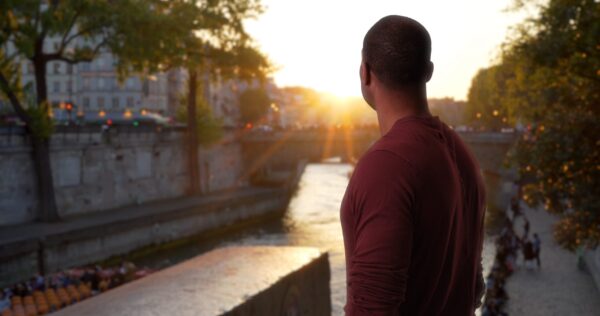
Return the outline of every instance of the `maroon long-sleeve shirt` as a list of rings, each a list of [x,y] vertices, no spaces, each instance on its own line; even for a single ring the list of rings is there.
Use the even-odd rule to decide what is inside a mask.
[[[377,141],[359,161],[351,178],[341,208],[341,219],[344,237],[347,271],[347,294],[346,315],[473,315],[478,294],[482,287],[480,275],[485,201],[484,187],[477,162],[456,133],[434,116],[412,116],[398,120],[389,132]]]

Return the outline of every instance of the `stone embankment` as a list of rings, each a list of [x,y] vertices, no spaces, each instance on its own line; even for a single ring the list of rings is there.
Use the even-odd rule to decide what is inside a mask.
[[[0,231],[0,287],[27,280],[37,274],[45,274],[76,266],[80,266],[100,261],[116,255],[122,255],[146,247],[151,247],[192,237],[199,238],[270,218],[282,217],[291,196],[293,185],[279,188],[268,188],[250,187],[202,196],[163,201],[117,209],[110,212],[104,212],[71,219],[56,223],[33,223],[4,227]]]

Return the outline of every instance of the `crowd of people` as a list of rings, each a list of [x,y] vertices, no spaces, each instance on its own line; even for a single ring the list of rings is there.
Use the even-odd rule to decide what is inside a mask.
[[[511,202],[512,218],[506,213],[504,225],[500,234],[496,240],[496,254],[492,268],[486,279],[486,293],[484,303],[482,309],[482,316],[502,316],[507,314],[504,310],[505,304],[509,298],[504,287],[507,278],[517,269],[518,265],[519,253],[521,252],[523,257],[522,264],[526,269],[534,269],[537,262],[537,269],[541,268],[540,252],[541,250],[541,240],[536,232],[530,239],[530,224],[526,215],[522,213],[520,208],[519,199],[515,197]],[[522,231],[520,235],[516,230],[515,223],[517,218],[521,218],[523,222]]]
[[[154,271],[147,268],[137,268],[133,263],[124,261],[119,266],[106,268],[97,265],[71,269],[44,276],[38,275],[25,282],[15,284],[0,291],[0,316],[15,315],[41,315],[54,311],[82,300],[152,273]]]

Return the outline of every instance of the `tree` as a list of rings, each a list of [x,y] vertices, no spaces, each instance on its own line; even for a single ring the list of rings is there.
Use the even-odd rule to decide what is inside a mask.
[[[190,181],[189,194],[199,194],[198,144],[200,144],[198,137],[199,133],[197,108],[198,104],[198,81],[202,74],[208,74],[217,80],[226,80],[234,77],[247,80],[256,79],[263,79],[269,71],[270,65],[266,57],[252,45],[251,39],[244,28],[243,20],[254,17],[262,12],[262,7],[259,0],[226,0],[203,1],[174,0],[170,2],[173,7],[173,11],[179,12],[183,15],[192,15],[192,25],[183,27],[188,30],[188,35],[176,45],[178,54],[174,54],[168,63],[172,66],[186,68],[188,73],[187,110],[187,147]]]
[[[56,205],[50,159],[49,139],[52,132],[52,122],[48,114],[50,107],[47,98],[47,87],[46,70],[49,62],[64,62],[72,64],[92,60],[103,50],[109,50],[117,56],[119,73],[123,76],[132,71],[148,71],[159,68],[162,57],[157,52],[165,52],[159,48],[167,47],[181,36],[180,27],[173,27],[186,21],[173,19],[165,2],[154,0],[133,0],[113,1],[91,0],[58,0],[48,1],[26,0],[4,0],[0,4],[0,88],[13,107],[15,112],[24,123],[31,140],[39,201],[39,219],[46,221],[55,221],[59,219]],[[35,78],[35,101],[27,104],[20,78],[20,69],[22,61],[29,61],[33,66]]]
[[[197,135],[198,145],[209,145],[218,141],[223,136],[223,130],[222,121],[213,115],[211,107],[202,96],[202,89],[197,89],[196,115],[195,125],[198,127],[196,131]],[[189,122],[188,113],[188,97],[187,94],[181,98],[181,104],[177,110],[176,117],[177,121],[184,123]]]
[[[194,112],[198,70],[220,71],[224,77],[232,75],[247,76],[262,74],[268,64],[265,57],[250,45],[248,36],[243,29],[243,20],[260,12],[261,7],[256,0],[218,0],[212,1],[178,0],[169,1],[153,0],[56,0],[50,1],[28,0],[8,0],[0,2],[0,88],[25,126],[32,140],[33,157],[37,177],[40,206],[39,219],[46,221],[58,220],[50,162],[49,141],[52,130],[52,123],[48,115],[46,67],[49,62],[60,61],[73,64],[91,60],[104,50],[109,51],[116,56],[118,73],[121,79],[133,72],[142,74],[165,70],[175,67],[184,67],[190,70],[190,110]],[[36,101],[31,104],[24,103],[26,96],[20,82],[20,67],[23,59],[32,62],[35,74]],[[191,139],[190,144],[197,144],[195,124],[189,124]],[[55,49],[47,49],[51,41],[58,40]],[[194,118],[197,114],[191,112],[190,118]]]
[[[432,98],[428,99],[428,102],[430,110],[433,115],[439,116],[440,119],[447,124],[455,127],[461,125],[465,124],[465,111],[466,103],[463,101],[457,101],[450,97],[446,97],[444,98]]]
[[[600,241],[600,136],[600,55],[598,51],[598,40],[600,36],[600,3],[593,0],[551,0],[542,5],[537,4],[540,15],[529,19],[520,26],[517,33],[505,43],[500,67],[510,75],[499,83],[497,78],[484,85],[500,97],[500,103],[529,126],[518,143],[514,157],[519,166],[521,177],[529,182],[524,188],[524,200],[531,205],[543,204],[546,210],[559,215],[560,219],[554,226],[554,238],[564,247],[571,250],[584,246],[597,247]],[[517,9],[532,1],[517,1]]]
[[[484,69],[480,69],[472,80],[467,97],[466,120],[474,125],[494,130],[498,130],[499,128],[508,124],[514,124],[516,119],[512,108],[506,104],[505,100],[506,86],[506,82],[511,79],[511,74],[503,64],[499,64]]]
[[[248,89],[241,93],[239,100],[241,115],[243,122],[248,123],[255,123],[264,117],[268,110],[271,104],[271,100],[269,96],[265,90],[261,88],[255,88],[253,89]]]

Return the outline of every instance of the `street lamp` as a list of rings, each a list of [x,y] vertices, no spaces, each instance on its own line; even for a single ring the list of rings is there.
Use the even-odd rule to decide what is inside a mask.
[[[125,109],[124,115],[123,113],[124,118],[129,119],[132,117],[132,114],[131,110],[127,109],[126,111]]]
[[[65,106],[65,110],[67,111],[68,115],[68,122],[70,125],[72,118],[72,113],[73,107],[72,103],[66,103]]]
[[[78,122],[81,123],[83,122],[84,116],[85,116],[83,111],[79,105],[78,108],[76,115]]]

